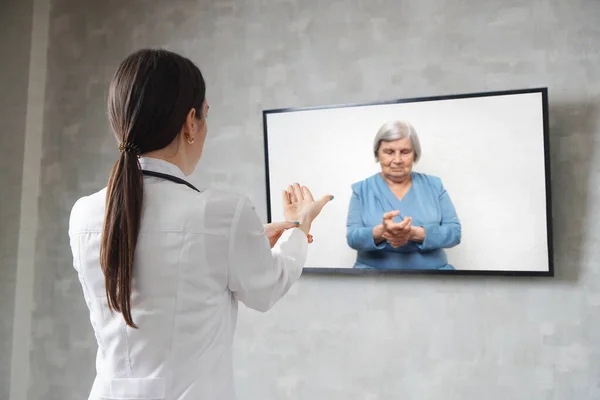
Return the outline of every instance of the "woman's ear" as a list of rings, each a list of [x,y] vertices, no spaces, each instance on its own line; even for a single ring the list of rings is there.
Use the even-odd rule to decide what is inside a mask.
[[[194,132],[194,131],[198,122],[196,119],[196,112],[195,108],[191,108],[186,117],[186,119],[184,125],[184,132],[189,133]]]

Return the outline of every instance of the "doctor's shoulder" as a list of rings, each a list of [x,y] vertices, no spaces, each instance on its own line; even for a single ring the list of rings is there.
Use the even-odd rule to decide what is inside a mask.
[[[232,190],[209,188],[205,188],[198,196],[203,198],[206,203],[211,205],[215,207],[220,207],[225,209],[236,208],[240,202],[248,202],[250,201],[247,195]]]
[[[101,230],[103,225],[106,196],[106,188],[104,188],[92,194],[82,196],[77,199],[71,208],[69,216],[69,226],[68,230],[70,236],[85,231],[96,231]]]
[[[195,227],[202,226],[208,228],[230,228],[234,221],[239,219],[241,212],[248,213],[254,211],[254,206],[248,196],[231,190],[215,189],[203,189],[201,193],[197,195],[197,199],[193,206],[189,207],[186,213],[190,225]]]

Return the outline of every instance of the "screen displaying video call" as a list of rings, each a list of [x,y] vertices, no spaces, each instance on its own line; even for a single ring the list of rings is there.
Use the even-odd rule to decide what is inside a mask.
[[[335,197],[323,210],[311,227],[312,242],[309,247],[305,271],[322,272],[427,272],[529,275],[553,276],[549,175],[547,91],[543,88],[398,100],[354,105],[329,105],[290,109],[267,110],[263,112],[267,193],[267,213],[270,222],[283,220],[282,191],[294,182],[307,186],[316,198],[329,193]]]

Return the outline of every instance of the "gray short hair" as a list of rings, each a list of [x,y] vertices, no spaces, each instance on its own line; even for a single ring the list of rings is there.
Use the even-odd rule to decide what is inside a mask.
[[[414,153],[414,163],[418,162],[421,156],[421,148],[419,138],[416,131],[412,125],[405,121],[400,121],[389,121],[383,124],[374,138],[373,147],[375,161],[378,162],[378,152],[382,142],[388,142],[406,138],[408,137],[411,141]]]

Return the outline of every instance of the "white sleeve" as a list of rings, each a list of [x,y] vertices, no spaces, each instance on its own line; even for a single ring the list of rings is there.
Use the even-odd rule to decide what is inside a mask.
[[[276,247],[272,250],[265,234],[264,227],[251,202],[244,195],[239,202],[234,216],[229,244],[228,285],[235,298],[250,308],[263,312],[269,310],[290,288],[300,277],[306,258],[308,243],[307,237],[300,229],[294,228],[286,231],[279,240]]]

